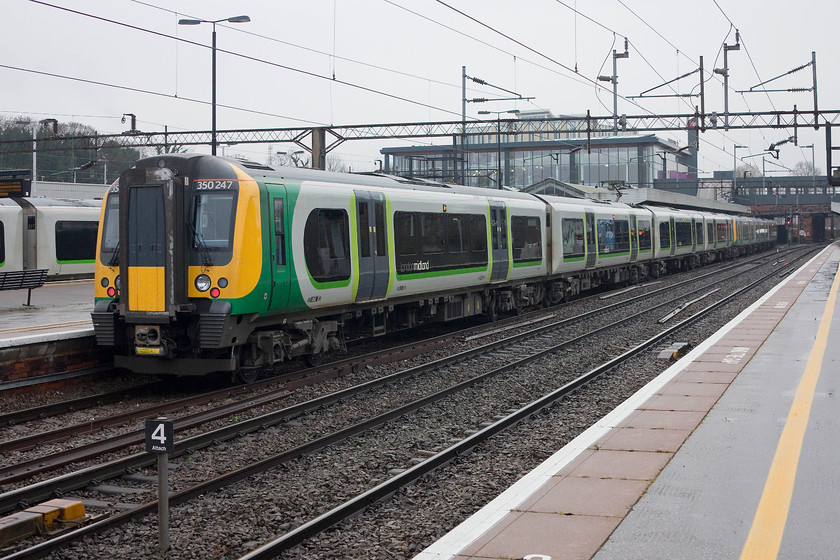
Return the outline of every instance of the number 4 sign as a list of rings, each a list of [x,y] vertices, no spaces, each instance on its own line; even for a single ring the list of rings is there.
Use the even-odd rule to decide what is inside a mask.
[[[158,419],[147,419],[145,422],[145,431],[146,451],[152,453],[159,453],[172,454],[174,447],[174,422],[160,418]]]

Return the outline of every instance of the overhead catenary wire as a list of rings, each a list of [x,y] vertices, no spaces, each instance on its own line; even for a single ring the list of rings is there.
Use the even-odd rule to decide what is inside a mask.
[[[302,74],[311,77],[325,80],[396,100],[424,107],[430,107],[425,103],[358,84],[309,71],[251,56],[223,49],[217,48],[216,52],[223,53],[243,59]],[[142,32],[208,49],[212,47],[197,42],[130,24],[57,5],[51,4],[42,0],[28,0],[33,3],[113,24]],[[431,108],[448,114],[460,116],[460,113],[440,107],[432,106]],[[236,108],[242,110],[246,109]]]

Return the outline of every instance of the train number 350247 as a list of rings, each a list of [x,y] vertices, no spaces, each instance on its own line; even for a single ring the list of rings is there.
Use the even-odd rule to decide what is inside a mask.
[[[229,180],[199,180],[195,182],[195,186],[196,190],[220,190],[233,189],[235,181]]]

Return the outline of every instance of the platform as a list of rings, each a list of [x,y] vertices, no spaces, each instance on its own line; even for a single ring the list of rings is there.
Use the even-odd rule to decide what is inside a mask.
[[[419,560],[525,558],[532,560],[586,559],[811,558],[835,558],[840,539],[836,524],[840,514],[840,459],[837,385],[840,380],[840,316],[837,299],[840,246],[834,243],[631,398],[415,558]]]
[[[93,280],[49,282],[39,288],[32,290],[30,305],[26,306],[28,290],[12,290],[0,291],[0,390],[17,389],[50,381],[85,375],[113,363],[109,353],[96,346],[90,314],[93,307]]]
[[[93,280],[77,280],[71,281],[49,282],[39,288],[32,290],[31,305],[26,307],[27,289],[0,291],[0,347],[12,346],[53,339],[62,336],[80,337],[94,335],[90,314],[93,308],[94,295]]]

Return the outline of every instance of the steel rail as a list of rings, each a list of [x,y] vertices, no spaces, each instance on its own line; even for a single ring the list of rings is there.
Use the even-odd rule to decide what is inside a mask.
[[[198,449],[283,422],[299,415],[384,385],[408,378],[504,347],[578,321],[622,307],[642,298],[648,298],[691,282],[721,274],[720,270],[658,289],[625,301],[609,305],[516,334],[503,340],[492,342],[418,366],[404,370],[277,411],[177,442],[173,456],[177,457],[189,450]],[[0,512],[10,511],[19,503],[31,503],[54,494],[78,489],[87,485],[91,479],[101,480],[114,477],[130,469],[149,466],[154,461],[142,453],[62,476],[0,495]],[[612,324],[564,343],[569,344],[606,329],[615,328]],[[629,321],[651,310],[647,309],[625,319]],[[726,270],[735,269],[750,262],[729,265]],[[96,454],[84,453],[84,447],[78,451],[88,457]],[[669,305],[672,301],[659,303],[659,306]],[[103,447],[96,445],[100,453],[104,453]],[[140,443],[136,434],[133,443]],[[20,476],[8,481],[18,480],[25,477]],[[181,430],[180,425],[176,423],[176,431]],[[451,338],[450,334],[441,338]]]

